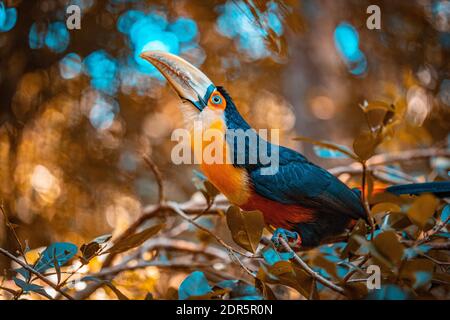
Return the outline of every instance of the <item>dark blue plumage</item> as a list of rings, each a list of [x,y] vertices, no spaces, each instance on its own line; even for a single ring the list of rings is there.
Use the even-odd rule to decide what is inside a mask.
[[[394,194],[400,195],[405,194],[416,195],[426,193],[431,193],[441,198],[450,197],[450,181],[435,181],[437,182],[417,183],[416,184],[398,185],[389,187],[385,190]]]
[[[310,162],[301,154],[291,149],[282,146],[274,146],[260,137],[255,132],[257,144],[246,141],[245,148],[246,162],[242,164],[236,163],[238,152],[234,152],[235,166],[245,168],[250,178],[250,183],[254,192],[261,197],[289,206],[296,206],[307,209],[308,212],[312,212],[313,217],[311,221],[299,223],[292,225],[292,230],[296,231],[301,235],[303,246],[315,246],[324,238],[343,232],[351,220],[360,218],[367,219],[366,214],[358,194],[349,188],[338,179],[322,168]],[[258,154],[262,143],[268,151],[276,147],[279,153],[279,164],[278,171],[272,175],[263,174],[262,170],[270,165],[261,163],[260,159],[255,163],[250,163],[248,154]],[[233,102],[223,88],[217,88],[227,101],[227,107],[225,111],[227,129],[250,129],[250,127],[237,110]],[[237,141],[228,140],[235,151]],[[272,212],[273,215],[281,215],[281,212]]]

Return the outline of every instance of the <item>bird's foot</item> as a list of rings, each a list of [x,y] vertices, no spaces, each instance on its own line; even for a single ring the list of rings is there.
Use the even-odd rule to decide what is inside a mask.
[[[291,231],[281,228],[277,228],[274,232],[272,237],[271,240],[274,244],[277,247],[281,247],[280,238],[284,239],[289,245],[293,250],[298,250],[301,246],[302,241],[300,236],[297,232]]]

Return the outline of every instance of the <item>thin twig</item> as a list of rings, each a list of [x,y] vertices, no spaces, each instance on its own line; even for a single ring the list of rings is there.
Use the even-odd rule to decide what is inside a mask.
[[[446,241],[444,242],[426,242],[426,244],[430,249],[431,250],[450,250],[450,241]],[[418,245],[414,240],[401,240],[401,244],[402,243],[410,247],[414,247]]]
[[[430,148],[427,149],[416,149],[397,152],[383,154],[379,154],[372,157],[366,162],[367,170],[371,170],[377,166],[390,164],[398,162],[407,162],[416,160],[421,159],[425,159],[433,157],[450,157],[450,149]],[[342,166],[334,168],[327,170],[334,175],[340,175],[344,173],[361,173],[362,169],[360,166],[360,162],[354,162],[347,166]]]
[[[342,281],[343,283],[347,283],[353,275],[357,272],[365,273],[364,272],[361,268],[369,259],[371,257],[368,255],[366,255],[360,263],[356,266],[353,265],[354,269],[349,271],[345,276]]]
[[[440,232],[447,224],[450,220],[450,216],[446,218],[446,220],[441,222],[440,225],[436,226],[433,231],[429,232],[426,237],[425,237],[421,240],[417,242],[417,245],[419,245],[429,241],[432,236]]]
[[[144,223],[157,215],[161,209],[162,208],[158,205],[156,206],[152,206],[152,208],[150,209],[143,215],[125,230],[120,236],[115,239],[115,242],[118,242],[130,236],[137,231],[138,228]],[[103,268],[109,267],[112,263],[117,254],[113,252],[108,255],[102,265],[102,269]]]
[[[65,279],[59,284],[58,285],[59,288],[63,287],[70,279],[72,277],[84,266],[84,264],[80,264],[80,266],[76,269],[69,273],[69,275],[65,278],[67,279]]]
[[[237,256],[236,254],[238,254],[248,258],[252,257],[235,249],[229,245],[222,239],[208,229],[202,226],[192,219],[181,210],[177,202],[168,202],[167,205],[169,207],[176,213],[184,219],[199,229],[210,235],[214,238],[224,247],[225,247],[236,260],[242,268],[246,272],[253,277],[255,277],[255,274],[245,266]]]
[[[165,200],[165,195],[163,183],[162,175],[158,167],[149,156],[145,155],[143,155],[143,159],[149,168],[150,168],[154,175],[158,185],[158,203],[161,205]]]
[[[366,191],[367,171],[367,165],[366,161],[361,161],[362,169],[362,179],[361,198],[362,204],[365,211],[366,213],[368,223],[369,222],[371,229],[371,239],[373,242],[374,236],[374,223],[372,218],[370,214],[370,209],[368,201],[368,199],[369,193],[366,197]]]
[[[41,280],[65,297],[70,300],[74,300],[74,298],[60,289],[59,287],[40,273],[10,253],[6,250],[2,248],[0,248],[0,253],[12,260],[21,266],[28,271],[32,273],[38,277]]]
[[[4,217],[5,221],[5,223],[10,230],[13,235],[13,236],[19,247],[19,250],[21,255],[26,263],[28,264],[28,262],[26,256],[25,251],[21,242],[15,230],[14,226],[12,226],[11,222],[10,222],[6,212],[3,206],[3,201],[0,205],[0,209]]]
[[[325,278],[315,271],[305,262],[294,251],[283,238],[278,239],[282,245],[284,249],[292,254],[294,259],[305,271],[319,282],[325,286],[331,289],[336,292],[345,296],[345,290],[341,287],[332,282]]]
[[[211,268],[212,264],[209,262],[201,262],[203,263],[188,261],[190,262],[183,262],[173,261],[169,262],[165,261],[142,261],[133,265],[121,265],[108,268],[102,270],[89,276],[90,277],[102,278],[106,276],[116,275],[122,272],[127,271],[132,271],[149,267],[165,268],[174,269],[186,269],[207,268]]]

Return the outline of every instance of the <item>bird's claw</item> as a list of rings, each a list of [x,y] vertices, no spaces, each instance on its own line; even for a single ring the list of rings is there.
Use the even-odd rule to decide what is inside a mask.
[[[301,239],[300,235],[296,232],[287,230],[282,228],[277,228],[274,232],[271,240],[274,244],[277,247],[281,247],[280,238],[284,239],[289,245],[291,248],[296,249],[294,248],[299,248],[301,244]]]

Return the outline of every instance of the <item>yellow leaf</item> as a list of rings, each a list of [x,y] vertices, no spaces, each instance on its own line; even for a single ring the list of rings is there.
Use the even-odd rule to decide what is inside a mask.
[[[428,219],[432,217],[437,208],[438,204],[437,199],[433,195],[429,194],[423,194],[418,197],[413,203],[407,212],[408,216],[413,223],[422,229],[425,229]]]
[[[226,215],[227,221],[228,226],[231,232],[233,240],[240,246],[245,249],[254,253],[255,252],[261,238],[263,230],[265,225],[263,216],[260,211],[248,211],[250,212],[241,211],[238,207],[234,206],[230,206],[228,210]]]

